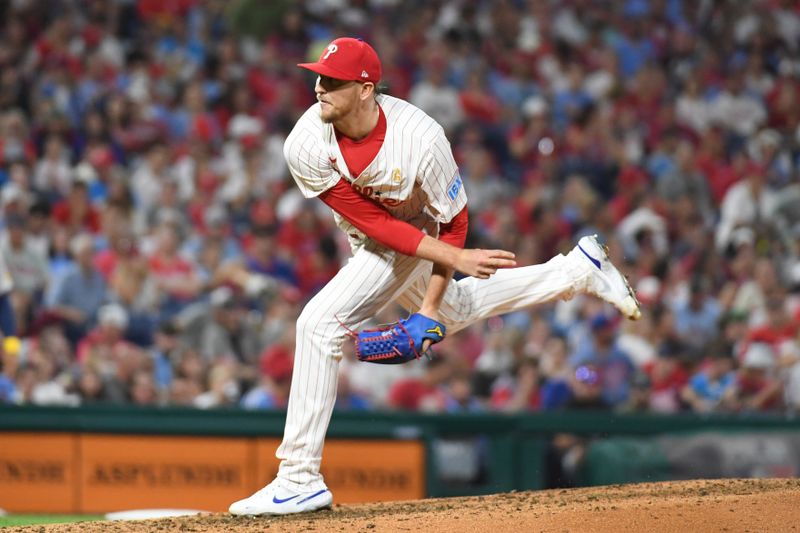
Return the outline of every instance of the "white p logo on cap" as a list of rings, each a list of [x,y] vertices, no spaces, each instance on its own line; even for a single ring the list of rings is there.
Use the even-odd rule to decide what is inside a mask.
[[[324,60],[328,58],[331,54],[336,53],[338,49],[337,45],[332,43],[327,46],[327,52],[323,55],[322,59]]]

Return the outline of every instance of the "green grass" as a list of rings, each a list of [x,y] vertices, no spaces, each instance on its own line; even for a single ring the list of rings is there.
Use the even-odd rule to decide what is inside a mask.
[[[10,515],[0,516],[0,528],[14,526],[24,526],[37,524],[66,523],[101,520],[105,518],[101,515],[68,515],[24,514],[8,514]]]

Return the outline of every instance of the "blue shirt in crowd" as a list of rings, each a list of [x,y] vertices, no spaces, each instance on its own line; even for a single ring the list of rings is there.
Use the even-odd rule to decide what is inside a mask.
[[[735,373],[731,371],[722,376],[719,380],[711,381],[705,372],[700,372],[691,377],[689,382],[689,386],[698,396],[704,400],[714,404],[720,402],[727,390],[735,384]]]
[[[14,382],[8,377],[4,375],[0,374],[0,403],[9,403],[13,402],[14,396],[16,392],[16,387]]]
[[[578,350],[569,360],[574,368],[585,365],[593,366],[598,372],[602,388],[602,398],[604,403],[609,406],[616,406],[627,400],[629,393],[631,376],[635,368],[628,355],[615,344],[604,352],[599,351],[593,343],[591,343]]]
[[[687,302],[676,306],[672,309],[674,316],[674,328],[681,338],[692,346],[702,346],[715,337],[718,333],[718,323],[721,312],[719,304],[712,298],[706,298],[698,309],[692,309]]]
[[[98,271],[94,270],[87,276],[77,266],[60,280],[60,285],[56,290],[53,304],[67,306],[79,309],[86,315],[88,320],[93,320],[98,309],[105,303],[107,296],[107,287],[104,278]]]

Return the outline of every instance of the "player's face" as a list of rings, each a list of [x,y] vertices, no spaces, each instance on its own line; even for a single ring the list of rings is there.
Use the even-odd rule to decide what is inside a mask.
[[[350,113],[358,105],[361,88],[361,83],[354,81],[342,80],[319,75],[315,87],[315,91],[317,98],[321,105],[321,119],[327,123],[335,122]]]

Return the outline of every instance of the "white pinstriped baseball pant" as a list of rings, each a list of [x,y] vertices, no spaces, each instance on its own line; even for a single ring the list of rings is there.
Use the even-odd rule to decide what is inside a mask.
[[[354,331],[392,302],[397,302],[411,312],[418,310],[423,299],[431,269],[431,262],[396,253],[370,242],[356,253],[328,284],[307,303],[297,322],[297,339],[292,381],[283,440],[276,453],[281,462],[278,474],[279,483],[289,489],[307,491],[323,490],[325,484],[319,472],[324,441],[336,397],[339,360],[342,356],[341,347],[346,331],[342,323]],[[558,255],[544,264],[501,270],[488,279],[467,278],[450,282],[440,309],[440,317],[450,335],[479,320],[558,299],[567,299],[584,286],[588,268],[568,256]]]

